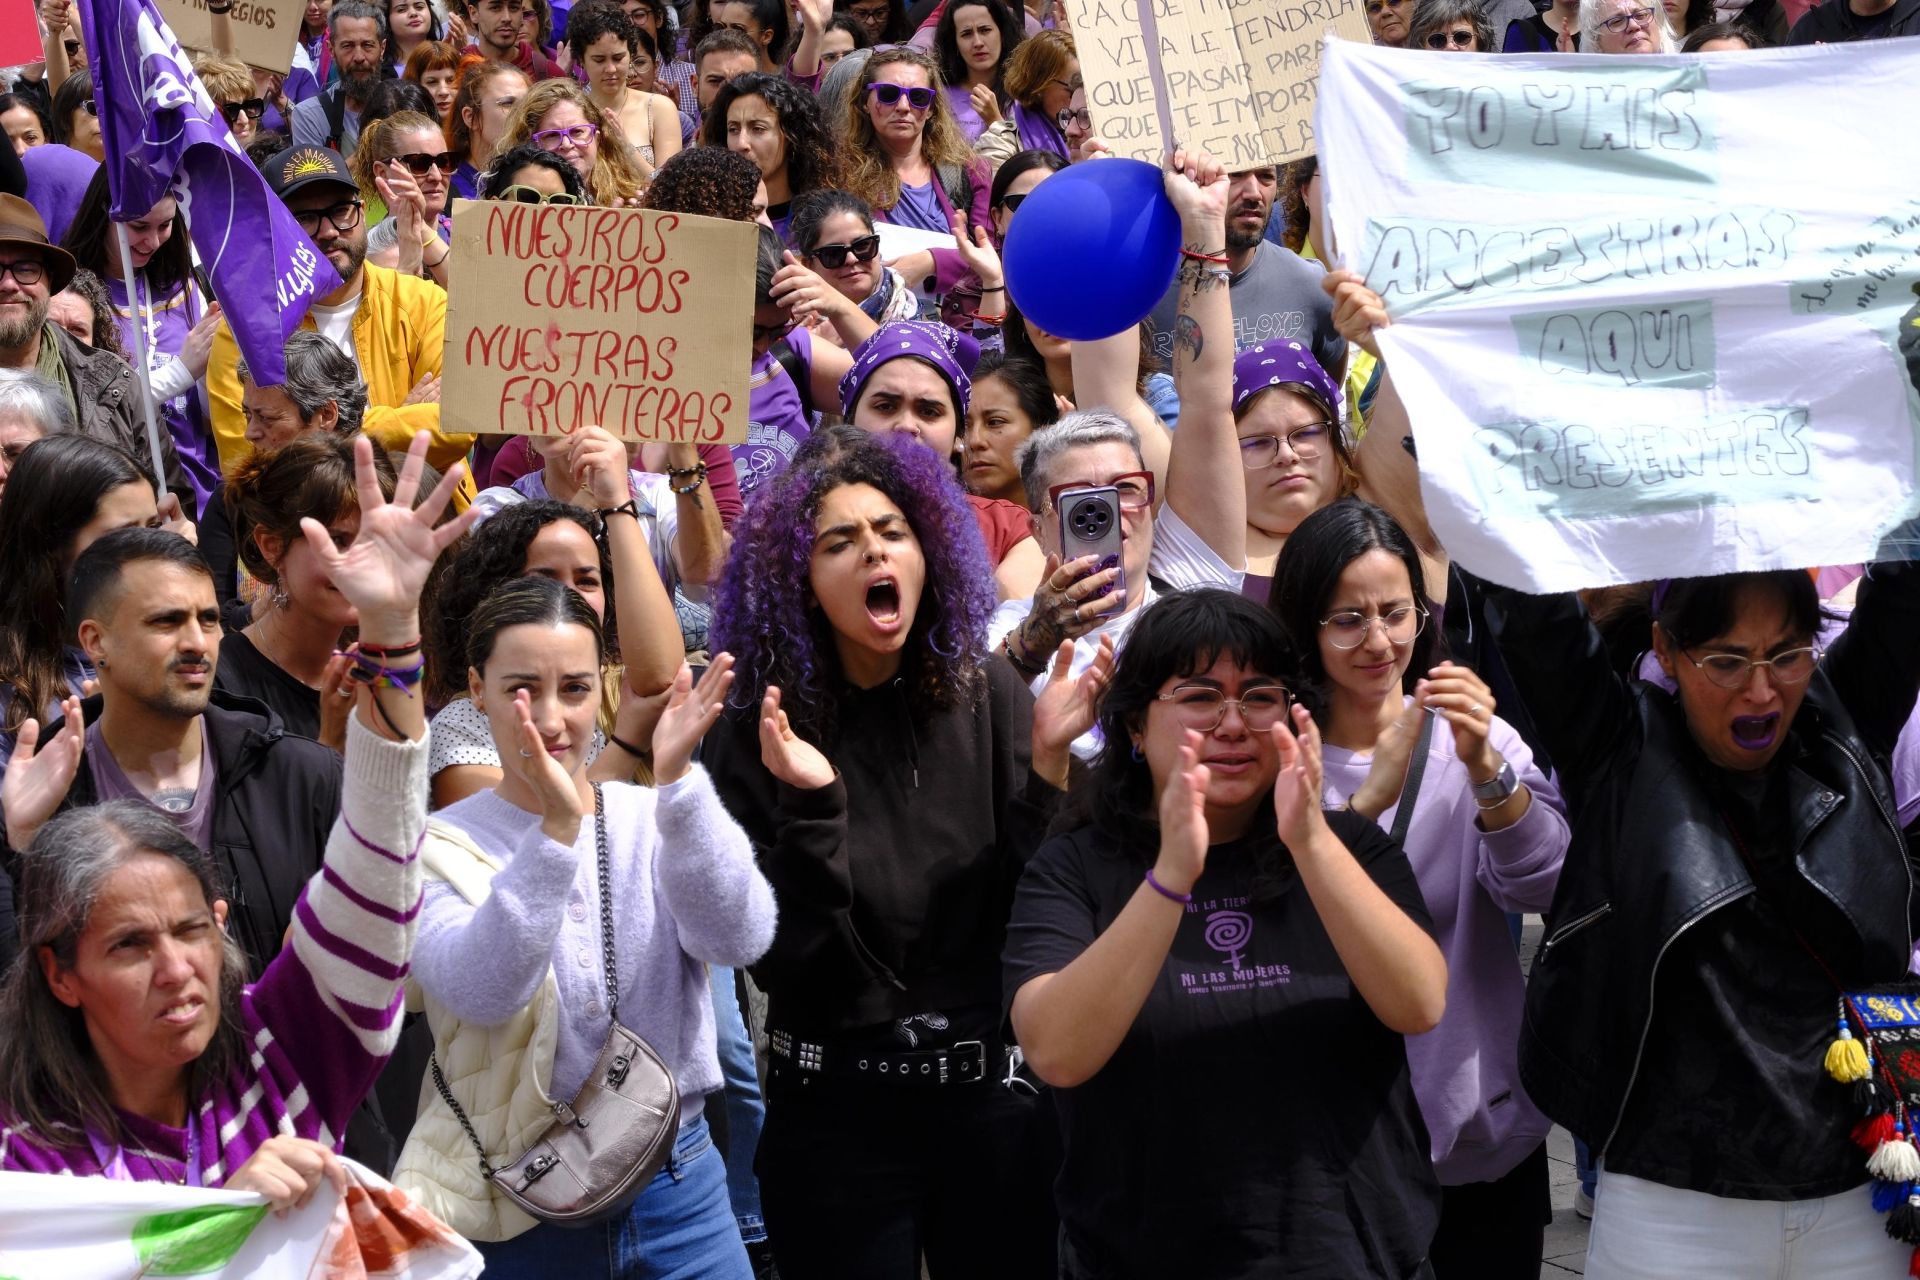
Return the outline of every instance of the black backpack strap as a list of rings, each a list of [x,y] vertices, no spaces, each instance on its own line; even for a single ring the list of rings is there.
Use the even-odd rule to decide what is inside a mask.
[[[971,176],[966,166],[954,164],[941,164],[936,167],[936,174],[953,208],[962,213],[970,213],[972,206],[973,186]]]
[[[769,346],[769,352],[794,385],[806,416],[811,419],[815,413],[810,382],[810,369],[786,338],[782,337]]]
[[[326,146],[336,151],[342,150],[341,144],[345,133],[345,105],[344,90],[337,86],[334,90],[322,94],[321,99],[328,123],[329,128]]]

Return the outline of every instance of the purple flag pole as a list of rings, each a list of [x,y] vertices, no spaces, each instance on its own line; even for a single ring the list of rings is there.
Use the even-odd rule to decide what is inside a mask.
[[[258,385],[277,385],[285,380],[284,345],[316,299],[339,289],[342,280],[238,146],[152,0],[77,0],[90,55],[115,223],[138,219],[169,193],[173,194],[239,349]]]

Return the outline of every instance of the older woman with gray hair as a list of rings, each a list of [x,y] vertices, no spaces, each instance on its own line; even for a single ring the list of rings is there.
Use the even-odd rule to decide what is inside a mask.
[[[1407,48],[1449,52],[1498,52],[1489,11],[1477,0],[1418,0],[1411,19]],[[1530,15],[1533,7],[1529,4],[1525,8]]]
[[[1606,54],[1669,54],[1677,52],[1677,46],[1659,0],[1580,0],[1579,17],[1582,49]]]
[[[14,463],[29,445],[49,435],[71,432],[76,428],[72,410],[57,384],[31,371],[0,369],[0,499],[4,498],[5,483]]]

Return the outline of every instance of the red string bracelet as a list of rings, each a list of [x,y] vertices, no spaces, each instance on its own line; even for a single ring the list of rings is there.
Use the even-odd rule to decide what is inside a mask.
[[[1182,248],[1180,252],[1183,258],[1221,265],[1229,265],[1229,258],[1224,254],[1215,255],[1202,253]]]

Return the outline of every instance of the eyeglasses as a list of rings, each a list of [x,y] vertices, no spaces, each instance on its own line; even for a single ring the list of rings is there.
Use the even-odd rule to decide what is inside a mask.
[[[859,262],[871,262],[877,255],[880,248],[880,237],[876,234],[870,234],[846,243],[816,245],[809,256],[817,260],[828,269],[841,269],[850,255]]]
[[[1425,47],[1431,50],[1440,50],[1450,48],[1465,50],[1471,50],[1476,42],[1475,34],[1470,30],[1455,29],[1448,31],[1436,31],[1428,33],[1424,41]]]
[[[344,234],[352,231],[360,225],[364,207],[362,201],[356,198],[344,201],[324,209],[294,211],[295,222],[310,236],[317,234],[323,219],[333,227],[335,231]]]
[[[1304,461],[1314,461],[1322,455],[1332,423],[1323,421],[1309,424],[1283,434],[1269,434],[1247,437],[1240,440],[1241,461],[1245,469],[1251,471],[1269,468],[1277,464],[1280,443],[1284,440],[1297,459]]]
[[[1240,698],[1227,698],[1221,690],[1205,686],[1179,686],[1169,693],[1156,695],[1156,700],[1171,703],[1174,716],[1183,727],[1204,734],[1210,734],[1220,726],[1229,707],[1236,709],[1247,729],[1253,733],[1266,734],[1285,717],[1291,702],[1290,692],[1284,686],[1272,685],[1244,689]]]
[[[0,262],[0,276],[11,275],[18,285],[30,286],[40,282],[45,274],[45,264],[36,259],[23,259],[10,262]]]
[[[883,6],[860,6],[852,7],[849,11],[852,17],[864,24],[873,25],[883,23],[891,16],[891,4]]]
[[[1015,213],[1031,192],[1026,193],[1010,194],[1002,198],[1001,205],[1010,214]]]
[[[554,150],[562,141],[583,149],[597,137],[598,128],[590,123],[581,123],[570,127],[549,129],[535,132],[529,137],[532,144],[545,150]]]
[[[582,199],[566,192],[547,194],[527,186],[515,184],[504,189],[496,198],[501,201],[537,205],[575,206],[585,203]]]
[[[436,154],[422,153],[409,153],[391,157],[388,163],[404,165],[414,176],[424,176],[430,168],[437,168],[444,173],[451,173],[458,165],[463,157],[453,152],[449,151]]]
[[[874,82],[868,86],[869,93],[883,106],[894,106],[904,94],[910,109],[914,111],[925,111],[933,106],[935,99],[934,89],[918,86],[908,87],[888,82]]]
[[[1053,78],[1046,83],[1059,86],[1070,93],[1084,88],[1083,76],[1076,75],[1069,79]]]
[[[267,105],[264,99],[255,97],[247,100],[226,102],[221,104],[219,108],[222,115],[230,126],[236,123],[242,115],[254,120],[259,120],[264,114]]]
[[[1376,15],[1388,8],[1398,9],[1404,4],[1406,0],[1370,0],[1365,6],[1365,12],[1369,15]]]
[[[1077,124],[1082,129],[1091,129],[1092,124],[1089,109],[1064,109],[1056,113],[1055,120],[1057,125],[1063,133]]]
[[[1119,505],[1123,511],[1139,511],[1151,506],[1154,498],[1155,482],[1151,472],[1142,471],[1119,475],[1106,482],[1107,487],[1115,488]],[[1067,491],[1090,487],[1086,482],[1074,481],[1049,488],[1046,510],[1055,510],[1060,495]]]
[[[1396,646],[1410,643],[1424,627],[1427,613],[1416,605],[1404,605],[1381,615],[1372,615],[1354,611],[1340,611],[1320,621],[1334,647],[1341,650],[1356,649],[1367,641],[1375,624],[1381,625],[1389,641]]]
[[[776,324],[768,325],[756,324],[752,326],[752,338],[755,343],[770,342],[780,339],[792,331],[796,323],[792,320],[786,320]]]
[[[1630,27],[1644,27],[1650,24],[1656,12],[1653,7],[1644,7],[1613,16],[1602,21],[1599,25],[1606,30],[1616,34],[1626,30]]]
[[[1731,690],[1745,688],[1755,667],[1767,667],[1771,680],[1784,685],[1798,685],[1808,681],[1821,655],[1821,650],[1813,646],[1805,646],[1778,653],[1771,658],[1757,661],[1733,654],[1711,653],[1697,659],[1683,652],[1685,657],[1719,687]]]

